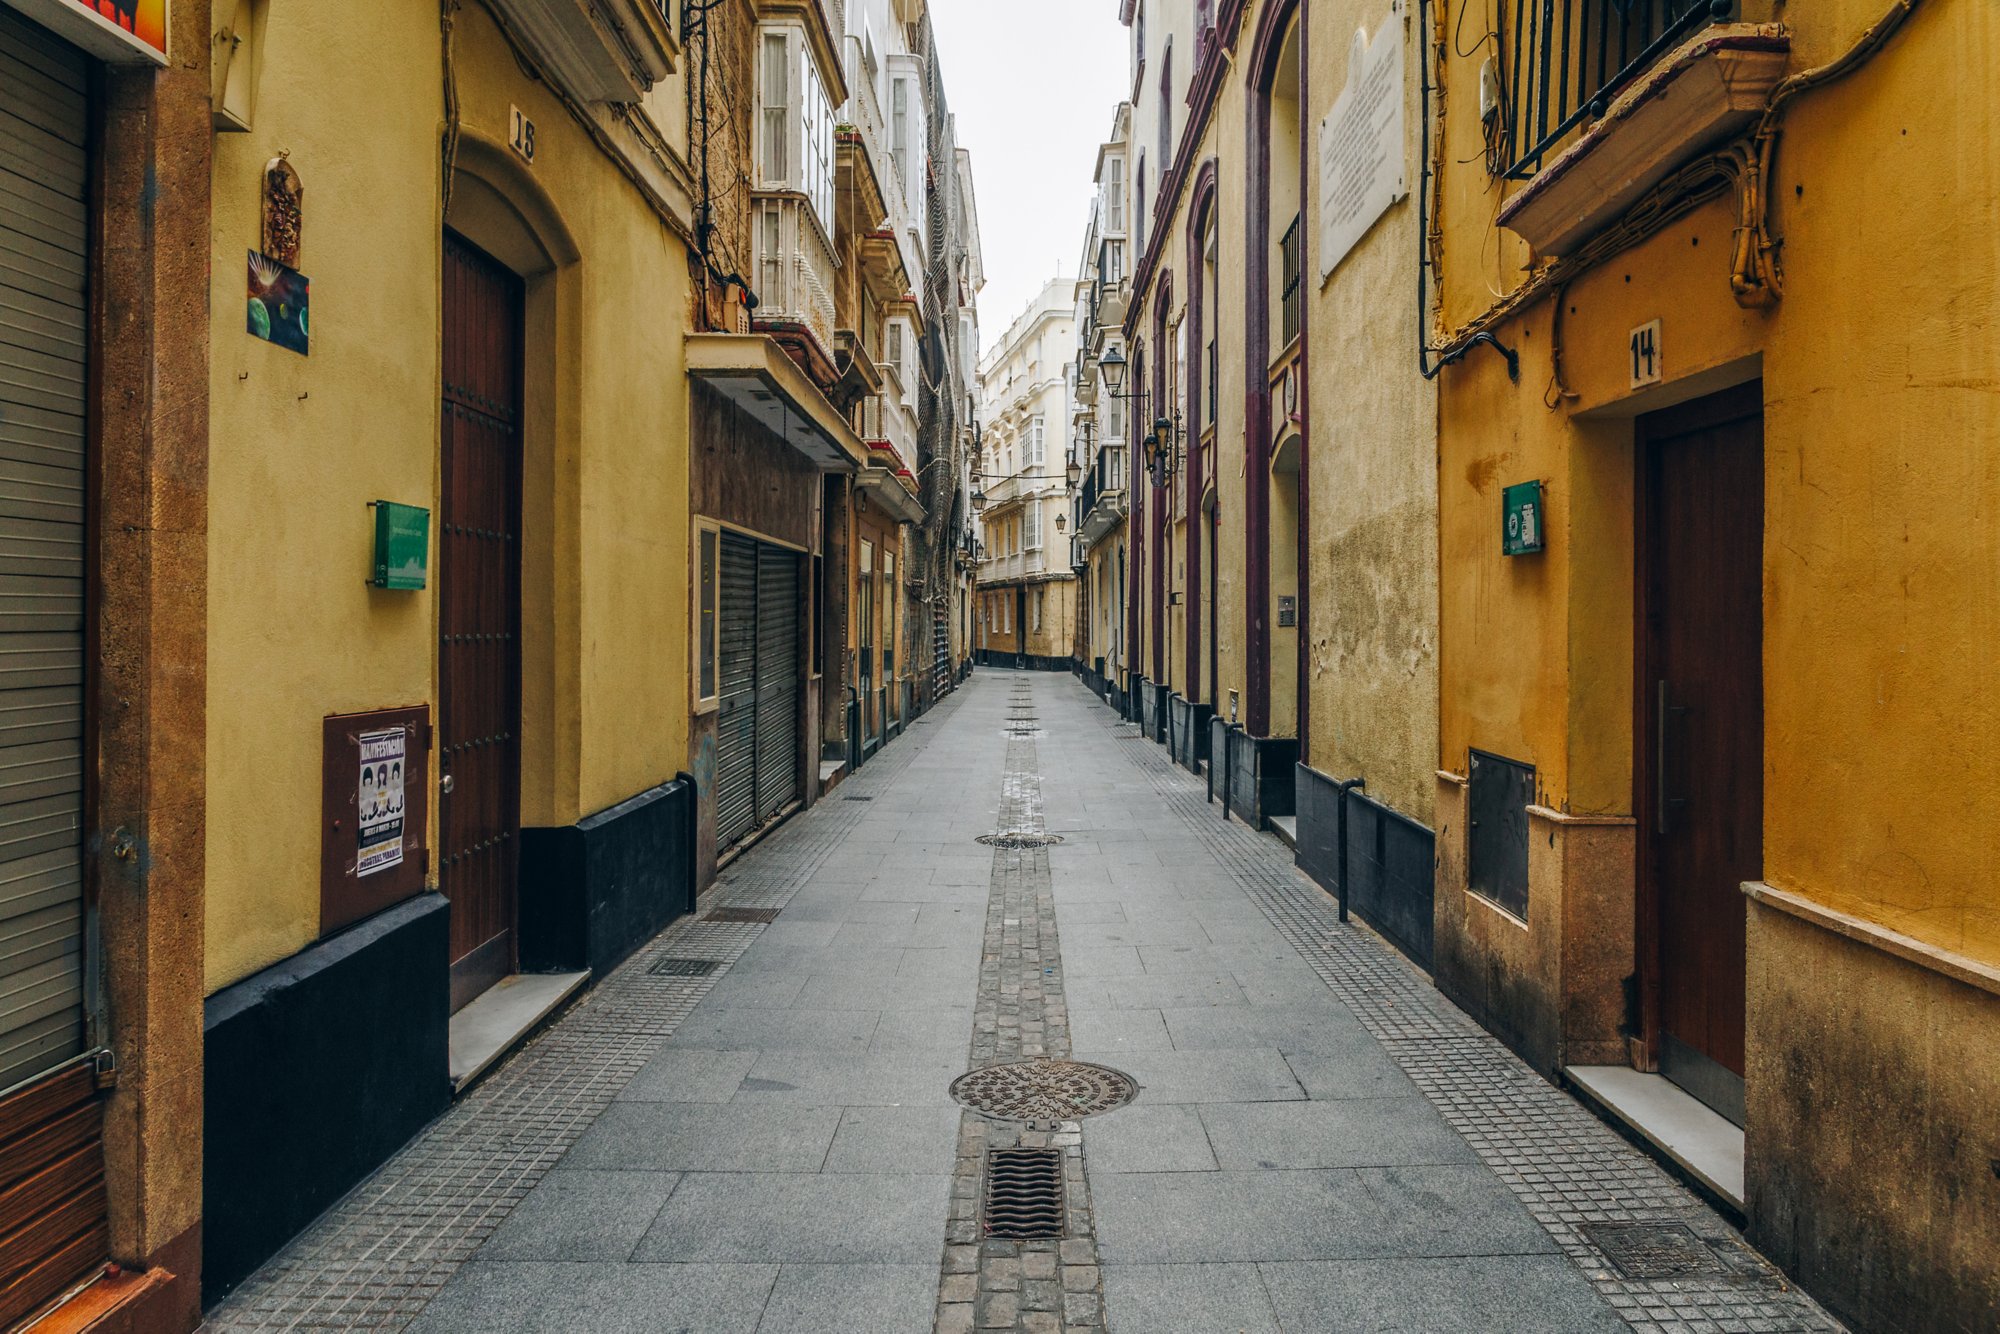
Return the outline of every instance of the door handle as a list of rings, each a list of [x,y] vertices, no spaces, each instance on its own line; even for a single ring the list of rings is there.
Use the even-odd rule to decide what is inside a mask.
[[[1668,760],[1670,736],[1669,715],[1689,713],[1687,706],[1672,706],[1668,681],[1662,679],[1657,682],[1655,765],[1656,833],[1663,836],[1669,832],[1671,810],[1687,804],[1686,799],[1670,797],[1668,790],[1670,768]]]
[[[447,772],[441,777],[439,787],[441,796],[448,796],[453,792],[455,785],[455,776]]]

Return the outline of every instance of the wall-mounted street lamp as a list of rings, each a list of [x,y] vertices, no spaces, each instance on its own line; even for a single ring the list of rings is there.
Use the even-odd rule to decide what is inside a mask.
[[[1059,535],[1066,529],[1066,516],[1059,511],[1054,520],[1054,525]]]
[[[1178,473],[1185,434],[1178,409],[1169,416],[1162,416],[1156,419],[1151,430],[1140,442],[1146,471],[1155,486],[1167,486]],[[1136,403],[1135,415],[1143,416],[1148,395],[1142,387],[1128,394],[1123,391],[1128,365],[1119,348],[1113,346],[1099,362],[1111,397]]]

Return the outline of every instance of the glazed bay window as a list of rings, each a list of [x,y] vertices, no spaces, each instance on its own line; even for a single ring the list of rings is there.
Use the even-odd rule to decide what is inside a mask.
[[[753,222],[759,323],[802,326],[830,356],[833,346],[833,289],[835,264],[831,246],[834,180],[833,109],[804,30],[784,23],[760,28],[757,47],[756,200]]]

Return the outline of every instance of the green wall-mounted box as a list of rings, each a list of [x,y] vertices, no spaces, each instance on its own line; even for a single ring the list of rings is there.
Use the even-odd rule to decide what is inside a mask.
[[[426,587],[430,514],[428,509],[385,501],[376,501],[373,505],[375,512],[373,585],[391,590],[420,590]]]
[[[1543,552],[1545,519],[1541,481],[1532,481],[1506,487],[1503,492],[1503,554],[1509,557]]]

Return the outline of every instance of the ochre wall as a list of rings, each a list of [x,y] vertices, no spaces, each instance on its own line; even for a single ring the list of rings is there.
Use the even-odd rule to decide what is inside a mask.
[[[1417,315],[1411,276],[1417,229],[1415,194],[1389,207],[1326,279],[1321,280],[1319,189],[1306,200],[1308,358],[1310,523],[1308,653],[1310,717],[1306,763],[1336,778],[1365,777],[1369,796],[1428,826],[1434,826],[1438,683],[1437,408],[1434,386],[1416,373]],[[1384,0],[1336,0],[1311,7],[1307,37],[1308,82],[1303,111],[1309,145],[1316,152],[1320,124],[1347,83],[1350,44],[1358,28],[1373,38],[1385,23],[1403,23]],[[1414,181],[1420,135],[1418,41],[1407,29],[1404,42],[1406,180]]]
[[[318,936],[321,718],[324,714],[434,701],[436,592],[389,593],[367,588],[373,498],[438,507],[441,49],[436,13],[373,5],[365,23],[342,7],[274,6],[267,23],[264,80],[251,133],[217,136],[214,211],[209,697],[207,983],[211,991],[296,952]],[[548,587],[525,590],[523,823],[567,823],[670,778],[687,763],[689,590],[687,394],[681,347],[688,297],[685,251],[673,233],[542,85],[529,82],[482,7],[457,12],[455,69],[465,138],[504,146],[511,104],[537,122],[537,163],[517,171],[524,212],[544,215],[574,243],[574,262],[530,282],[525,563],[545,562]],[[245,251],[258,243],[261,166],[282,147],[306,183],[301,268],[315,285],[311,357],[301,358],[242,333]]]
[[[1468,744],[1534,761],[1543,802],[1568,811],[1630,810],[1631,417],[1682,395],[1762,374],[1766,407],[1765,632],[1766,876],[1772,883],[1945,949],[2000,961],[2000,795],[1946,758],[1979,755],[2000,746],[2000,664],[1990,572],[2000,563],[2000,534],[1986,517],[2000,491],[2000,351],[1988,337],[2000,295],[2000,138],[1988,113],[2000,98],[2000,21],[1990,6],[1939,0],[1921,7],[1886,49],[1855,75],[1792,104],[1778,160],[1772,226],[1783,242],[1784,299],[1769,313],[1740,309],[1727,291],[1731,202],[1718,200],[1571,284],[1562,303],[1566,408],[1544,408],[1554,303],[1546,301],[1499,331],[1523,356],[1519,386],[1485,348],[1445,373],[1440,460],[1446,652],[1441,761],[1458,769]],[[1482,306],[1494,250],[1519,258],[1487,224],[1492,204],[1467,197],[1464,169],[1451,173],[1444,222],[1453,319]],[[1499,556],[1499,487],[1538,476],[1548,482],[1549,551],[1540,557]],[[1830,59],[1878,16],[1875,4],[1841,0],[1795,26],[1793,69]],[[1660,391],[1629,392],[1626,334],[1661,317],[1667,383]],[[1474,131],[1459,97],[1446,157],[1470,157]],[[1476,87],[1476,62],[1453,61],[1452,89]],[[1917,241],[1938,263],[1886,262]]]

